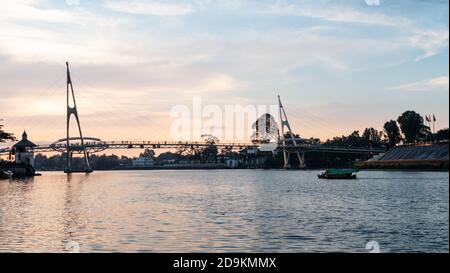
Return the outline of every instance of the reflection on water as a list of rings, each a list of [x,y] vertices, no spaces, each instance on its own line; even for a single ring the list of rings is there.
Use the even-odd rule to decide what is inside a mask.
[[[43,176],[22,180],[0,180],[0,252],[64,252],[69,242],[79,243],[81,252],[236,252],[240,251],[263,252],[365,252],[366,243],[373,240],[378,241],[383,252],[449,252],[449,173],[403,172],[361,172],[357,181],[331,181],[317,180],[315,171],[214,170],[210,171],[136,171],[96,172],[88,175],[82,174],[43,173]]]

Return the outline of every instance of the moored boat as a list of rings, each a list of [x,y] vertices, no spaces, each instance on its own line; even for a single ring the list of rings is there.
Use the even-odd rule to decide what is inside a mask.
[[[356,173],[360,170],[352,169],[329,169],[317,176],[321,179],[355,179],[357,178]]]

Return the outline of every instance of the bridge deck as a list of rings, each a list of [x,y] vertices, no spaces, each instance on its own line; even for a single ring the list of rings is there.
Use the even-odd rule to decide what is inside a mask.
[[[84,146],[78,143],[73,143],[69,146],[69,150],[76,152],[86,149],[93,153],[99,152],[108,149],[162,149],[185,148],[197,148],[210,146],[211,145],[203,142],[179,141],[99,141],[96,139],[91,143],[88,138]],[[368,154],[377,154],[385,151],[383,149],[361,148],[326,146],[318,144],[311,144],[305,143],[293,145],[279,143],[276,149],[299,150],[307,152],[315,151],[345,153]],[[241,150],[247,148],[251,150],[262,146],[249,143],[217,143],[215,146],[222,149]],[[62,152],[67,150],[67,145],[64,143],[56,143],[48,145],[39,145],[35,147],[34,151],[44,153],[57,151]],[[8,154],[11,149],[0,150],[0,154]]]

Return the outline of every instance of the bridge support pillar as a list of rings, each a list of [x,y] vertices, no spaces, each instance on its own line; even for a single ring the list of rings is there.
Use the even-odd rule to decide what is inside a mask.
[[[299,163],[299,168],[301,169],[306,168],[305,157],[305,153],[300,151],[292,152],[284,150],[283,153],[284,163],[284,167],[285,169],[289,169],[291,166],[289,163],[290,158],[292,153],[295,153],[297,156]]]
[[[304,169],[302,168],[306,168],[305,157],[305,153],[303,152],[297,152],[298,157],[299,161],[299,168]]]

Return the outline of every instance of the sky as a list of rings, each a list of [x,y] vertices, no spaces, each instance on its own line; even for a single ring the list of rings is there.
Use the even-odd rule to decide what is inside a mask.
[[[192,107],[193,98],[201,98],[203,105],[216,105],[223,110],[226,105],[272,105],[277,103],[277,94],[281,95],[292,129],[304,137],[330,138],[370,127],[381,129],[385,121],[397,118],[403,111],[414,110],[423,115],[436,114],[436,129],[449,127],[449,2],[441,0],[300,0],[296,1],[240,0],[217,1],[213,0],[158,1],[148,0],[65,0],[0,0],[0,118],[6,129],[19,136],[26,129],[30,139],[37,143],[50,143],[65,136],[66,108],[65,62],[69,61],[84,135],[109,140],[174,140],[169,128],[174,121],[171,111],[177,104]]]

